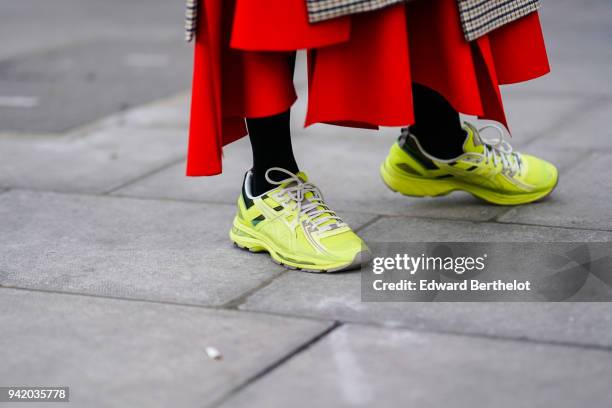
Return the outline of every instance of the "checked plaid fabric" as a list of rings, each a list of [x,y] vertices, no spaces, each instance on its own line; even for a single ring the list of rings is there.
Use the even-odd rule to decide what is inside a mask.
[[[466,40],[472,41],[488,33],[493,30],[522,17],[539,9],[541,5],[541,0],[457,0],[461,22]],[[306,3],[310,22],[314,23],[342,16],[375,10],[405,1],[437,1],[435,0],[304,0]],[[197,20],[198,0],[186,0],[185,33],[185,41],[191,41],[195,36]]]
[[[190,42],[194,39],[197,27],[198,5],[198,0],[186,0],[185,19],[185,41]]]
[[[493,30],[522,17],[539,9],[541,5],[540,0],[460,0],[458,4],[459,6],[460,16],[465,37],[469,42],[488,33]]]
[[[540,6],[540,0],[458,0],[461,22],[466,40],[471,41],[497,28],[537,10]],[[414,0],[306,0],[310,22],[314,23],[346,15],[375,10],[404,1],[416,1]],[[437,1],[435,0],[417,0],[421,1]]]
[[[318,22],[346,15],[370,11],[376,10],[381,8],[409,0],[306,0],[310,23]]]

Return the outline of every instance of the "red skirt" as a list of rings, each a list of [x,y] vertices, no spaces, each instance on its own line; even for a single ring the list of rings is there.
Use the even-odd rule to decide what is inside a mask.
[[[444,96],[460,112],[506,123],[499,86],[533,79],[550,71],[538,15],[534,13],[507,25],[471,43],[464,39],[455,0],[440,0],[397,5],[381,10],[313,24],[308,24],[304,0],[208,0],[201,6],[196,44],[187,174],[193,176],[220,174],[223,146],[245,135],[244,118],[270,116],[287,110],[297,98],[288,64],[288,53],[300,49],[308,49],[308,107],[306,124],[326,123],[371,128],[382,126],[406,126],[414,122],[411,91],[412,81],[427,86]]]

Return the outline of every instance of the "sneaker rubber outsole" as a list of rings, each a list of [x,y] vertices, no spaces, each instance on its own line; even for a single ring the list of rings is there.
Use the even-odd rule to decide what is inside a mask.
[[[298,270],[315,273],[329,273],[346,271],[355,269],[367,262],[370,258],[370,253],[367,249],[357,253],[352,260],[348,261],[333,262],[319,265],[294,259],[289,255],[282,254],[275,246],[275,245],[258,234],[254,231],[246,231],[242,228],[237,220],[234,220],[233,226],[229,234],[230,239],[237,247],[254,253],[267,252],[270,256],[273,262],[292,270]]]
[[[516,194],[502,194],[474,185],[455,180],[451,181],[447,180],[437,180],[399,173],[390,166],[384,161],[381,165],[380,170],[380,174],[384,183],[389,189],[407,196],[416,197],[434,197],[447,195],[455,191],[464,191],[469,193],[478,198],[490,203],[498,205],[518,205],[530,203],[540,200],[551,194],[558,184],[558,176],[554,185],[549,189],[532,193]]]

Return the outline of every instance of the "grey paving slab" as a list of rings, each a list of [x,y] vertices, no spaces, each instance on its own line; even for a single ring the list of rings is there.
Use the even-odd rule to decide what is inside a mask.
[[[585,152],[594,151],[612,151],[612,131],[610,127],[610,119],[612,116],[612,100],[603,100],[588,111],[572,120],[549,137],[543,137],[536,139],[533,143],[529,145],[529,149],[540,152],[546,151],[552,145],[573,153],[576,161],[584,157]]]
[[[198,308],[14,290],[0,288],[0,322],[3,331],[0,337],[0,375],[3,385],[30,386],[69,385],[71,393],[71,403],[57,406],[100,407],[205,407],[224,394],[287,355],[328,328],[330,324],[325,322]],[[222,360],[209,359],[205,347],[216,347],[222,354]]]
[[[553,62],[554,65],[557,60],[579,59],[604,61],[612,58],[612,49],[611,51],[608,42],[612,31],[608,23],[603,20],[610,19],[610,9],[607,5],[607,13],[593,18],[585,17],[582,21],[562,17],[558,18],[558,21],[552,22],[550,17],[545,19],[544,26],[544,31],[549,57]],[[574,2],[577,6],[571,12],[578,13],[581,5]],[[548,11],[544,13],[548,16]]]
[[[585,157],[574,169],[561,179],[554,198],[534,205],[514,208],[499,219],[504,222],[514,222],[531,224],[612,230],[612,212],[610,206],[610,201],[612,197],[612,178],[609,172],[609,164],[612,159],[612,153],[595,153]]]
[[[175,26],[181,24],[182,12],[163,0],[149,0],[146,9],[136,0],[124,0],[119,8],[109,3],[102,4],[93,0],[56,0],[43,5],[37,0],[25,0],[12,4],[0,4],[0,36],[7,38],[0,50],[0,93],[4,96],[23,96],[35,100],[30,106],[0,106],[0,129],[24,132],[47,132],[63,131],[118,111],[169,95],[190,86],[193,48],[185,44],[182,34]],[[17,36],[11,34],[23,26],[25,20],[29,28]]]
[[[612,304],[604,303],[445,303],[387,302],[381,303],[361,302],[361,279],[358,273],[337,274],[330,276],[312,276],[290,272],[278,278],[268,286],[255,293],[241,305],[242,309],[306,316],[332,318],[344,321],[365,322],[427,330],[474,333],[505,337],[612,346],[612,321],[609,317],[612,310]],[[570,242],[611,241],[612,234],[608,233],[537,227],[528,227],[498,224],[399,218],[387,218],[378,221],[363,230],[360,234],[368,241],[388,242],[441,241],[521,241],[528,242],[551,241]]]
[[[551,129],[556,129],[566,123],[570,123],[577,112],[581,112],[591,102],[588,98],[576,96],[556,96],[537,95],[519,92],[516,85],[502,86],[504,106],[509,126],[513,136],[508,140],[513,146],[522,148],[534,139],[540,137],[544,138],[549,136]],[[530,82],[525,84],[528,91]],[[535,79],[534,83],[540,81]],[[492,137],[496,135],[492,133]]]
[[[612,354],[604,351],[567,348],[535,344],[416,333],[408,331],[387,330],[349,325],[336,330],[313,346],[227,401],[224,407],[280,406],[305,407],[346,407],[365,406],[388,407],[407,406],[430,407],[564,407],[573,408],[579,406],[608,407],[612,401],[608,378],[612,373]]]
[[[561,0],[546,3],[540,11],[542,26],[552,72],[543,78],[515,85],[509,87],[527,93],[542,92],[556,94],[573,93],[587,95],[610,95],[611,89],[607,66],[612,56],[612,50],[609,46],[609,39],[612,32],[609,22],[612,11],[609,3],[605,1],[578,2],[569,0]]]
[[[554,25],[552,26],[572,27],[576,28],[585,23],[595,24],[600,23],[605,23],[608,19],[612,17],[612,8],[608,2],[604,0],[596,0],[587,2],[580,4],[572,0],[557,0],[548,4],[540,10],[540,14],[545,25],[547,26]],[[572,16],[571,20],[568,16]]]
[[[190,92],[182,92],[164,99],[158,100],[152,103],[144,105],[125,111],[115,114],[100,122],[100,126],[123,126],[131,128],[135,127],[152,128],[176,128],[181,130],[185,138],[187,137],[187,130],[189,122],[190,104]]]
[[[227,236],[235,210],[234,206],[74,195],[30,192],[13,190],[0,195],[0,285],[110,296],[207,305],[221,305],[277,275],[283,268],[271,262],[265,254],[255,255],[232,246]]]
[[[148,0],[148,6],[144,10],[139,0],[123,0],[120,13],[115,4],[108,2],[99,2],[95,0],[55,0],[51,2],[41,2],[37,0],[24,0],[14,3],[2,2],[0,20],[0,37],[11,38],[10,42],[6,41],[0,51],[0,59],[6,59],[21,55],[34,53],[54,48],[77,41],[81,42],[100,38],[115,39],[119,42],[126,40],[158,40],[166,42],[170,39],[175,39],[175,46],[179,47],[183,44],[182,33],[176,33],[176,24],[181,18],[182,9],[177,12],[175,5],[163,0]],[[30,29],[24,30],[18,37],[13,34],[23,27],[23,21],[27,21]],[[80,37],[75,37],[74,32],[75,28],[80,29]]]
[[[569,0],[560,0],[546,3],[540,11],[544,36],[548,51],[552,72],[543,78],[516,85],[511,87],[526,93],[542,92],[554,94],[574,93],[588,95],[610,95],[612,89],[610,79],[608,67],[612,50],[609,45],[609,39],[612,32],[609,22],[612,11],[609,2],[601,1],[578,2]]]
[[[62,136],[4,135],[0,136],[0,149],[2,156],[0,163],[0,186],[75,192],[105,192],[168,164],[179,160],[185,153],[185,132],[175,129],[145,129],[105,126]]]
[[[251,166],[252,156],[249,143],[246,137],[225,147],[224,152],[223,173],[219,175],[210,177],[185,177],[186,166],[184,161],[128,185],[114,192],[113,195],[160,198],[172,198],[221,203],[235,203],[239,194],[244,174]]]
[[[254,294],[242,305],[241,309],[290,315],[332,319],[343,321],[376,324],[392,327],[402,327],[416,330],[475,334],[488,336],[520,339],[524,338],[544,341],[612,347],[612,304],[606,303],[477,303],[361,302],[361,279],[358,273],[327,276],[314,276],[290,272],[274,280],[272,284]]]
[[[304,104],[301,100],[294,108],[293,126],[296,131],[293,137],[295,154],[301,167],[307,171],[314,182],[320,186],[328,202],[336,209],[387,214],[404,214],[459,219],[487,220],[501,214],[506,209],[482,203],[467,194],[456,193],[448,197],[429,199],[408,198],[389,191],[380,180],[378,168],[398,134],[398,129],[387,128],[378,132],[343,128],[333,126],[317,125],[301,130],[300,122],[304,112]],[[226,147],[224,154],[224,168],[223,175],[203,178],[184,178],[184,163],[178,164],[118,190],[115,194],[128,196],[178,198],[202,201],[234,203],[245,171],[251,166],[251,154],[248,140],[243,139]],[[520,126],[515,132],[515,140],[524,138],[524,143],[561,120],[572,107],[580,104],[582,100],[574,98],[562,98],[555,100],[550,98],[536,99],[520,97],[510,99],[512,115]],[[573,161],[570,155],[556,149],[546,149],[544,157],[561,166]],[[537,116],[532,113],[537,105],[546,115]]]
[[[37,104],[29,108],[0,108],[0,121],[2,129],[24,132],[62,132],[130,107],[163,97],[188,87],[190,82],[190,49],[182,46],[178,37],[174,41],[171,37],[164,41],[154,38],[148,41],[112,40],[102,40],[71,44],[55,49],[28,55],[0,62],[0,87],[4,95],[21,95],[36,98]]]
[[[535,93],[539,92],[548,93],[571,93],[587,95],[610,95],[612,92],[612,78],[608,75],[609,67],[609,62],[605,59],[589,59],[587,64],[581,58],[569,58],[553,57],[550,59],[551,69],[551,73],[541,78],[535,80],[513,85],[514,90],[526,93]]]
[[[612,57],[612,50],[609,46],[609,39],[612,32],[609,22],[612,17],[612,9],[608,1],[602,1],[577,2],[569,0],[559,0],[554,2],[549,2],[541,9],[540,13],[549,54],[553,60],[558,57],[593,59],[603,59]]]

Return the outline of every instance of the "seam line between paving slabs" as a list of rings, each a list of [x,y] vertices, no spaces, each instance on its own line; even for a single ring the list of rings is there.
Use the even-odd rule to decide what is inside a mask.
[[[248,378],[240,384],[234,387],[225,393],[215,401],[207,406],[211,408],[216,408],[222,405],[236,395],[286,363],[295,357],[306,351],[334,331],[343,326],[343,322],[335,321],[329,327],[305,342],[296,347],[296,348]]]
[[[369,321],[362,321],[350,319],[340,320],[344,325],[357,325],[391,330],[408,331],[419,334],[424,334],[445,335],[493,341],[501,341],[557,347],[563,347],[597,351],[612,352],[612,345],[605,345],[567,341],[549,340],[540,339],[522,336],[507,336],[484,333],[472,331],[473,332],[464,332],[451,330],[437,329],[424,329],[407,325],[398,325],[390,326],[380,323]],[[295,315],[287,315],[281,314],[281,316],[297,316]],[[528,303],[544,303],[542,302],[525,302]],[[584,302],[587,303],[603,303],[601,302]],[[449,303],[447,302],[432,302],[435,303]],[[508,302],[511,303],[521,303],[519,302]],[[485,302],[488,303],[496,303],[494,302]],[[409,304],[413,302],[405,302]],[[247,310],[252,312],[254,310]]]
[[[221,305],[220,308],[232,310],[240,310],[239,307],[245,303],[251,296],[260,290],[265,288],[268,286],[279,277],[286,274],[289,271],[282,266],[278,265],[276,266],[282,268],[280,272],[276,274],[265,280],[261,283],[252,288],[247,290],[236,297]]]
[[[210,408],[218,408],[235,396],[264,377],[318,343],[333,332],[346,324],[366,326],[371,327],[375,325],[359,323],[342,322],[336,320],[332,326],[300,346],[277,361],[262,370],[229,391],[223,396],[216,401],[207,406]],[[483,338],[490,341],[499,341],[514,342],[526,344],[534,344],[552,347],[570,347],[590,351],[598,351],[611,352],[612,348],[602,346],[567,343],[563,342],[544,341],[522,338],[510,338],[495,336],[478,334],[437,331],[422,331],[409,328],[395,327],[391,328],[383,326],[378,327],[390,330],[396,330],[409,331],[415,333],[456,336],[470,338]]]
[[[612,229],[607,229],[550,225],[511,222],[501,222],[494,219],[481,220],[454,218],[396,214],[377,214],[358,211],[356,212],[348,210],[348,212],[359,214],[373,215],[377,219],[366,222],[363,227],[361,226],[355,230],[360,231],[365,228],[384,218],[404,218],[421,220],[442,221],[465,223],[500,225],[498,224],[547,228],[553,228],[569,230],[582,231],[612,232]],[[224,206],[235,206],[235,203],[219,202],[177,198],[161,197],[149,197],[125,195],[108,195],[104,193],[72,192],[60,191],[48,189],[43,189],[12,187],[3,192],[16,191],[47,193],[70,196],[74,195],[93,198],[100,197],[105,198],[128,199],[150,201],[156,201],[182,203],[197,204],[204,204]]]
[[[612,232],[612,229],[597,229],[581,227],[560,226],[524,223],[506,222],[487,220],[474,220],[450,218],[438,218],[422,216],[387,215],[381,215],[379,219],[392,218],[398,218],[435,221],[443,221],[461,223],[484,224],[488,224],[493,226],[506,225],[511,225],[532,227],[545,228],[552,228],[576,231],[603,232],[605,233]],[[583,241],[574,241],[578,243]],[[421,243],[425,241],[417,241]],[[496,241],[500,243],[504,241]],[[513,241],[517,243],[521,241]],[[607,240],[602,242],[608,242]]]
[[[191,87],[177,91],[171,91],[154,99],[131,105],[123,109],[117,109],[105,115],[96,117],[87,122],[78,124],[63,131],[53,132],[65,136],[71,139],[78,139],[93,132],[117,126],[127,128],[145,129],[150,128],[157,129],[160,125],[150,125],[139,123],[127,123],[126,119],[132,112],[158,108],[181,97],[186,93],[189,98]],[[170,125],[161,125],[161,129],[169,129],[186,130],[188,123],[180,124],[173,123]],[[68,47],[86,45],[87,42],[78,41],[66,45]],[[52,49],[48,49],[44,52],[53,51]]]
[[[0,292],[4,289],[40,293],[81,297],[140,303],[156,304],[163,306],[171,306],[195,308],[211,311],[224,311],[249,314],[266,315],[318,322],[335,322],[341,325],[357,325],[392,330],[409,331],[415,333],[458,336],[462,337],[486,339],[493,341],[505,341],[521,343],[528,343],[563,347],[612,352],[612,346],[606,346],[595,344],[576,343],[567,341],[544,340],[525,337],[512,337],[475,332],[464,332],[448,330],[424,329],[407,325],[402,325],[390,327],[386,324],[373,321],[360,321],[352,319],[340,320],[340,319],[283,313],[279,312],[245,309],[226,309],[219,306],[212,306],[197,304],[133,298],[124,298],[102,295],[42,289],[0,285]],[[542,303],[540,302],[528,302],[532,303]]]
[[[165,163],[142,174],[134,177],[132,179],[119,184],[103,192],[102,195],[109,195],[114,192],[118,190],[129,186],[140,181],[156,174],[179,163],[185,159],[184,153],[179,156],[172,158]]]
[[[241,309],[241,311],[246,311],[252,313],[293,318],[308,318],[320,321],[336,321],[344,325],[353,325],[390,330],[405,331],[420,334],[424,334],[445,335],[493,341],[502,341],[518,343],[573,348],[587,350],[612,352],[612,345],[604,345],[566,341],[548,340],[533,338],[522,336],[507,336],[476,332],[467,332],[439,329],[423,329],[408,325],[398,325],[390,326],[385,323],[381,323],[370,320],[362,321],[351,319],[345,319],[317,317],[259,310],[253,309]],[[583,302],[586,303],[603,303],[601,302]],[[526,302],[529,303],[544,303],[542,302]],[[405,302],[408,304],[413,302]]]
[[[559,226],[546,224],[524,223],[517,223],[510,221],[497,221],[491,224],[508,225],[512,225],[529,227],[550,228],[555,228],[575,231],[594,232],[604,232],[602,233],[612,232],[612,229],[594,229],[583,227],[579,227]],[[612,242],[608,240],[604,240],[602,241],[548,241],[551,242],[560,242],[579,243],[608,242]],[[520,241],[509,241],[512,242],[522,242]]]
[[[233,313],[238,313],[268,315],[320,322],[330,322],[334,320],[329,318],[321,318],[310,316],[303,316],[278,313],[269,313],[256,311],[233,309],[229,309],[222,306],[207,305],[194,303],[183,303],[171,301],[160,300],[140,298],[129,298],[91,293],[73,292],[68,292],[60,290],[17,286],[0,284],[0,293],[4,290],[12,290],[24,292],[30,292],[53,295],[81,297],[114,301],[118,301],[148,304],[152,304],[162,306],[168,306],[192,308],[210,311],[225,311]]]
[[[374,224],[378,221],[385,217],[383,216],[385,215],[377,214],[372,218],[372,219],[368,221],[356,228],[354,230],[355,233],[359,232]]]
[[[104,192],[69,191],[59,190],[44,188],[16,187],[10,187],[6,190],[20,191],[24,192],[45,193],[69,196],[79,196],[93,198],[112,198],[133,200],[154,201],[194,204],[206,204],[224,206],[235,206],[235,203],[219,201],[205,201],[183,198],[161,197],[141,196],[137,195],[111,194]]]

